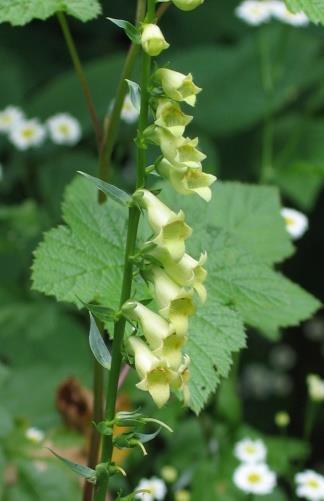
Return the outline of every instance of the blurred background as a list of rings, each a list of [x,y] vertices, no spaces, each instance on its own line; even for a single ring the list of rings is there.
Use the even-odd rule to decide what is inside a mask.
[[[83,136],[77,145],[59,145],[47,140],[37,148],[20,151],[4,134],[0,134],[0,341],[0,447],[1,500],[41,500],[79,499],[79,487],[73,476],[54,463],[44,463],[25,437],[25,430],[36,426],[58,450],[68,450],[71,458],[84,460],[91,404],[91,359],[87,344],[88,316],[71,305],[59,303],[31,290],[32,253],[46,230],[61,223],[60,207],[65,187],[79,170],[95,174],[97,170],[96,146],[85,104],[57,20],[53,17],[45,22],[34,21],[24,27],[14,28],[6,24],[0,24],[0,110],[12,105],[20,107],[28,117],[45,121],[56,113],[68,112],[80,122]],[[309,230],[296,244],[298,252],[280,268],[286,275],[322,300],[324,288],[322,261],[324,253],[323,224],[324,197],[321,190],[324,177],[324,29],[316,26],[296,27],[275,20],[254,28],[234,15],[238,2],[231,0],[206,0],[203,7],[185,15],[173,7],[161,19],[161,27],[172,48],[159,59],[180,71],[191,72],[204,91],[199,98],[190,135],[199,135],[201,148],[207,155],[205,170],[216,174],[219,179],[276,185],[280,190],[283,205],[297,209],[309,218]],[[274,418],[278,411],[288,411],[291,422],[287,434],[298,439],[303,436],[307,393],[306,378],[309,373],[323,374],[324,338],[324,317],[319,312],[316,317],[295,328],[282,332],[282,338],[273,344],[252,330],[248,334],[248,349],[243,351],[226,386],[212,398],[198,420],[174,403],[159,414],[172,425],[181,420],[172,440],[165,435],[152,445],[150,458],[141,460],[139,452],[128,458],[130,474],[127,481],[134,486],[143,476],[160,475],[163,464],[176,468],[177,490],[192,483],[192,499],[217,499],[209,496],[197,497],[210,473],[209,463],[223,443],[231,444],[240,419],[263,435],[280,434]],[[134,20],[134,0],[115,2],[102,1],[103,15],[85,25],[69,17],[70,27],[86,71],[99,117],[103,119],[113,100],[128,44],[123,32],[104,18],[109,17]],[[113,156],[112,182],[130,190],[133,182],[135,123],[123,120]],[[323,408],[310,437],[309,463],[323,469]],[[140,404],[153,412],[152,404],[142,395],[136,395],[137,402],[130,402],[129,391],[135,381],[130,377],[126,382],[120,403],[123,408],[133,408]],[[272,137],[272,169],[265,169],[264,151],[269,131]],[[224,486],[222,501],[241,499],[238,493],[231,496]],[[272,74],[272,85],[267,88],[264,71]],[[26,450],[37,458],[34,465],[26,460]],[[274,457],[280,456],[280,444],[272,444]],[[293,499],[280,494],[275,499]]]

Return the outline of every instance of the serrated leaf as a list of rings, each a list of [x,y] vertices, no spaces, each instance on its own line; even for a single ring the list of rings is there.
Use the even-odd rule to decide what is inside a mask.
[[[209,396],[216,388],[219,383],[221,378],[227,376],[231,367],[233,353],[238,351],[245,346],[245,333],[242,319],[238,313],[232,309],[218,302],[216,298],[209,292],[209,296],[206,305],[198,309],[197,314],[191,319],[188,343],[186,349],[191,359],[190,370],[190,393],[191,397],[190,406],[196,413],[199,413],[206,402]]]
[[[63,218],[68,226],[60,226],[48,232],[44,239],[35,252],[32,277],[34,288],[48,295],[54,295],[58,300],[71,302],[81,306],[82,304],[78,297],[86,304],[94,301],[106,304],[108,299],[110,308],[118,307],[119,301],[126,229],[126,213],[122,208],[110,201],[99,206],[97,199],[97,190],[83,178],[76,178],[68,188],[63,205]]]
[[[88,481],[92,483],[96,483],[96,471],[84,465],[81,465],[77,463],[75,463],[63,457],[58,454],[53,450],[50,448],[48,448],[53,455],[54,455],[67,466],[75,473],[80,476],[84,478]]]
[[[14,0],[0,0],[0,22],[8,22],[15,26],[22,26],[35,19],[45,20],[56,13],[62,11],[84,22],[92,19],[98,16],[101,12],[101,8],[100,3],[96,0]]]
[[[106,182],[98,178],[81,171],[76,171],[89,181],[95,185],[97,189],[101,191],[107,195],[115,201],[124,207],[128,207],[132,200],[131,196],[122,190],[117,187]]]
[[[132,103],[134,107],[137,110],[138,114],[140,112],[141,102],[141,91],[140,87],[136,82],[126,79],[127,85],[128,83],[130,98]]]
[[[107,347],[104,342],[101,334],[98,328],[94,318],[91,313],[89,313],[90,317],[90,322],[89,343],[90,347],[93,354],[96,359],[101,366],[109,370],[111,366],[111,355]]]
[[[140,44],[141,40],[140,34],[137,28],[131,23],[125,20],[110,18],[109,16],[107,19],[109,20],[116,25],[124,30],[126,34],[131,41],[136,44]]]

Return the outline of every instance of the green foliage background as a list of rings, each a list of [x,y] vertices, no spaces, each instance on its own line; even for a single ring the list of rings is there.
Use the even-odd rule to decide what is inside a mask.
[[[224,399],[221,386],[216,399],[210,397],[221,377],[229,373],[233,353],[246,344],[246,331],[250,349],[242,364],[266,354],[271,344],[284,336],[303,356],[294,376],[298,384],[288,404],[293,416],[293,435],[301,435],[300,399],[304,399],[304,376],[322,365],[319,353],[305,341],[300,326],[284,332],[285,327],[296,326],[316,311],[320,303],[290,280],[297,282],[321,299],[324,289],[318,273],[324,246],[320,238],[324,165],[323,27],[295,28],[273,22],[261,29],[251,29],[234,16],[235,0],[207,0],[202,8],[187,15],[171,7],[160,23],[171,48],[160,60],[183,72],[191,71],[204,92],[200,94],[190,135],[199,135],[202,149],[209,155],[204,168],[220,177],[211,204],[176,197],[168,188],[162,191],[166,201],[176,208],[181,203],[195,232],[191,252],[209,249],[209,301],[193,321],[189,349],[192,360],[192,407],[197,412],[207,403],[207,409],[197,422],[174,402],[161,416],[175,422],[176,440],[163,437],[164,453],[154,455],[153,467],[147,461],[143,467],[148,476],[166,463],[174,464],[180,471],[191,471],[193,497],[213,500],[216,492],[226,501],[241,499],[229,480],[235,465],[231,445],[237,437],[256,432],[242,428],[241,415],[264,433],[273,433],[272,420],[260,415],[258,405],[238,401],[229,383]],[[122,32],[107,21],[105,17],[134,19],[134,1],[101,2],[103,16],[96,1],[38,2],[14,2],[0,0],[0,108],[10,104],[20,105],[29,115],[45,120],[53,113],[70,112],[80,120],[84,136],[78,148],[59,147],[48,143],[40,149],[20,154],[0,135],[0,159],[4,172],[0,185],[1,202],[0,213],[0,325],[1,329],[0,366],[0,465],[12,460],[18,472],[19,482],[4,491],[5,500],[35,500],[78,499],[78,486],[54,461],[45,476],[10,445],[28,424],[42,427],[55,438],[63,425],[55,407],[55,392],[60,382],[72,375],[90,387],[91,359],[87,343],[87,317],[72,304],[80,306],[80,301],[118,302],[125,219],[123,210],[110,201],[98,208],[95,190],[82,179],[73,180],[78,169],[96,175],[97,163],[94,138],[79,84],[73,72],[54,13],[58,3],[70,16],[70,22],[85,68],[99,116],[103,118],[114,96],[128,43]],[[274,117],[274,160],[266,186],[260,187],[263,122],[269,111],[269,97],[264,89],[260,64],[260,44],[267,45],[274,85],[270,106]],[[122,123],[113,158],[112,182],[130,191],[134,180],[135,126]],[[279,214],[280,200],[305,212],[311,217],[311,229],[299,246],[296,256]],[[307,447],[293,438],[279,467],[288,472],[291,458],[306,457]],[[227,452],[226,460],[211,459],[207,445],[214,437]],[[128,460],[133,473],[130,481],[133,485],[144,473],[137,454]],[[279,468],[277,456],[287,442],[272,438],[273,466]],[[64,430],[64,444],[79,444],[80,437]],[[195,444],[195,459],[183,453],[188,442]],[[135,397],[149,412],[155,412],[142,394]],[[270,416],[286,402],[269,402]],[[41,241],[36,253],[32,285],[31,278],[32,252]],[[271,499],[289,499],[279,490]],[[207,485],[215,486],[209,492],[201,490]],[[190,470],[194,459],[198,468]],[[6,21],[24,27],[11,27]],[[125,389],[132,388],[132,378]],[[177,420],[185,423],[177,428]]]

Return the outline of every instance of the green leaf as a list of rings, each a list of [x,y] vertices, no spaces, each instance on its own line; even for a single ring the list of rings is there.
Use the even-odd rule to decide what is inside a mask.
[[[102,336],[97,326],[94,318],[90,312],[90,323],[89,342],[91,350],[94,356],[100,365],[106,369],[110,370],[111,364],[111,356],[109,351],[103,340]]]
[[[92,19],[98,16],[101,12],[100,3],[96,0],[15,0],[14,2],[11,0],[0,0],[0,22],[8,22],[15,26],[22,26],[35,19],[45,20],[56,13],[62,11],[84,22]]]
[[[118,307],[120,291],[125,239],[126,235],[126,214],[122,208],[110,201],[100,205],[97,200],[97,190],[83,178],[77,178],[67,189],[63,207],[63,218],[68,226],[60,226],[48,232],[44,240],[36,249],[32,276],[33,288],[48,295],[54,295],[58,300],[72,302],[81,307],[81,300],[86,303],[94,301],[105,304],[109,299],[109,307]]]
[[[191,397],[190,406],[197,413],[199,413],[209,396],[216,388],[219,383],[221,378],[227,376],[231,367],[233,354],[245,346],[245,335],[243,323],[239,314],[232,309],[220,303],[215,296],[209,292],[207,304],[198,309],[197,313],[191,319],[188,343],[186,349],[191,358],[190,371],[190,393]]]
[[[90,175],[81,171],[76,171],[80,174],[95,185],[97,189],[101,191],[110,197],[116,202],[125,207],[128,207],[132,200],[131,196],[122,190],[117,187],[106,182],[96,177]]]
[[[107,19],[109,20],[116,25],[124,30],[126,34],[131,41],[136,44],[140,44],[141,42],[141,37],[139,32],[137,28],[131,23],[125,20],[116,19],[108,17]]]
[[[116,319],[116,314],[115,310],[112,309],[104,306],[82,302],[85,308],[86,308],[97,318],[103,322],[107,322]]]
[[[127,79],[126,80],[129,88],[130,96],[131,101],[134,107],[138,112],[139,113],[140,112],[141,100],[141,91],[140,87],[137,83]]]
[[[84,465],[81,465],[73,462],[61,456],[54,451],[50,448],[48,448],[52,454],[53,454],[61,461],[67,466],[75,473],[80,476],[86,479],[90,482],[95,484],[96,482],[96,471]]]
[[[285,0],[288,8],[294,12],[304,11],[305,14],[315,23],[319,23],[324,24],[324,0]]]

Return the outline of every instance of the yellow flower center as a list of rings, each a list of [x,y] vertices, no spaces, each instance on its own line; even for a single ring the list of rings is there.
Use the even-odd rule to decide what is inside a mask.
[[[35,133],[34,129],[30,128],[25,128],[24,130],[23,128],[22,135],[25,139],[29,139],[33,137]]]
[[[248,479],[249,483],[254,484],[256,484],[260,482],[261,480],[261,476],[257,473],[251,473],[248,475]]]
[[[245,452],[249,454],[254,454],[256,452],[256,448],[252,445],[249,445],[245,446]]]
[[[311,479],[307,481],[307,484],[310,488],[317,489],[319,488],[319,482],[315,479]]]
[[[69,135],[70,130],[68,125],[66,124],[60,124],[59,127],[59,131],[65,136]]]
[[[289,226],[293,226],[295,222],[293,218],[286,216],[285,215],[284,219],[287,225]]]

